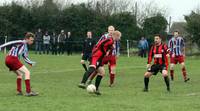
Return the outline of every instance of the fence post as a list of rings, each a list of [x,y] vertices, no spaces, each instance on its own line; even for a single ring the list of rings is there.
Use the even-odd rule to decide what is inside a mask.
[[[130,57],[129,44],[129,40],[127,40],[127,56]]]
[[[7,40],[7,36],[5,36],[5,39],[4,41],[6,44]],[[6,54],[6,46],[4,49],[4,54]]]

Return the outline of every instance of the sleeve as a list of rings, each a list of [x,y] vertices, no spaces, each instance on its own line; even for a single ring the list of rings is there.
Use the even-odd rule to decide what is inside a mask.
[[[84,40],[83,45],[82,53],[86,52],[85,51],[84,49],[86,48],[86,40]]]
[[[120,54],[120,42],[118,40],[116,43],[116,55],[119,56]]]
[[[153,54],[154,56],[153,52],[154,46],[151,46],[151,48],[148,55],[148,59],[147,64],[150,64],[152,62]]]
[[[170,39],[168,43],[168,47],[171,52],[172,50],[172,39]]]
[[[25,43],[25,41],[21,40],[17,40],[15,41],[11,41],[6,43],[2,45],[0,45],[0,49],[1,49],[7,46],[15,44]]]
[[[166,44],[164,44],[164,47],[163,45],[165,53],[168,54],[170,53],[170,50]]]
[[[26,47],[25,48],[24,53],[22,55],[23,58],[26,63],[32,66],[36,63],[32,61],[28,58],[28,51]]]

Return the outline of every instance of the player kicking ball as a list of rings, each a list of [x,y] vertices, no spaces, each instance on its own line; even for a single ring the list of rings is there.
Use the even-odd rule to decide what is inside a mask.
[[[155,43],[152,46],[149,52],[147,66],[147,71],[144,75],[144,83],[145,87],[144,88],[144,92],[148,92],[148,89],[149,79],[152,75],[156,75],[159,72],[161,72],[163,77],[164,77],[164,80],[167,87],[167,91],[170,91],[170,84],[168,74],[168,70],[167,72],[168,66],[168,56],[167,58],[169,51],[167,45],[162,43],[161,36],[159,35],[155,35],[154,40]],[[153,58],[154,60],[154,64],[152,65],[150,65]]]
[[[102,60],[104,56],[105,56],[108,51],[113,49],[113,46],[114,42],[120,40],[121,36],[121,32],[117,31],[115,31],[112,33],[112,37],[111,37],[99,42],[95,47],[92,52],[92,56],[89,68],[84,74],[81,82],[78,86],[85,89],[86,87],[86,82],[92,73],[94,73],[102,64]],[[100,95],[102,94],[99,91],[99,86],[103,76],[101,75],[97,75],[95,83],[96,90],[95,94]],[[102,70],[104,70],[103,68]]]
[[[23,95],[22,90],[21,84],[22,80],[22,75],[26,76],[25,77],[25,80],[26,92],[25,96],[36,96],[39,94],[31,90],[30,81],[30,72],[26,67],[26,66],[21,63],[19,59],[20,56],[22,56],[25,62],[32,66],[36,63],[28,59],[28,46],[26,45],[31,45],[33,44],[35,35],[33,33],[27,32],[29,33],[26,33],[24,40],[18,40],[9,42],[2,45],[0,45],[0,49],[4,48],[4,47],[12,45],[12,47],[6,57],[5,62],[6,66],[17,75],[17,82],[16,80],[17,86],[17,95]]]

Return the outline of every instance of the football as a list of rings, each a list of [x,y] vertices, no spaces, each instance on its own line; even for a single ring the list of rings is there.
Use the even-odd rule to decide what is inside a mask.
[[[88,85],[86,90],[87,90],[88,93],[93,93],[97,90],[96,89],[95,85],[91,84],[89,85]]]

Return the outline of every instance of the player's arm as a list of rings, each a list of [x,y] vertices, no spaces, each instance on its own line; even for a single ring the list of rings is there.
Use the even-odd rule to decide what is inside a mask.
[[[171,56],[170,55],[170,51],[171,52],[167,45],[164,44],[163,48],[164,46],[164,51],[167,57]]]
[[[17,40],[15,41],[11,41],[4,44],[0,45],[0,49],[2,49],[3,48],[14,44],[25,43],[25,41],[23,40]]]
[[[185,43],[182,37],[181,42],[181,48],[183,55],[184,57],[185,55]]]
[[[151,46],[151,48],[148,55],[147,68],[149,68],[153,58],[154,53],[153,55],[153,50],[154,46]]]
[[[31,61],[28,57],[28,51],[24,51],[24,54],[23,52],[22,56],[25,62],[31,66],[34,66],[36,62]]]
[[[82,57],[84,53],[86,48],[86,41],[84,39],[83,45],[82,54],[81,53]]]

